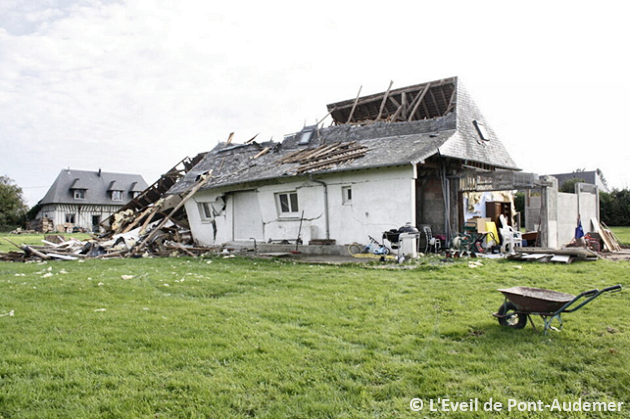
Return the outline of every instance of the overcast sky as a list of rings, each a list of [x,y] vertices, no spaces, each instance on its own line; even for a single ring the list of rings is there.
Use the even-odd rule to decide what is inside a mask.
[[[629,188],[630,176],[626,170],[630,155],[625,125],[630,94],[629,33],[627,2],[535,1],[411,1],[367,2],[321,1],[305,3],[296,1],[2,0],[0,4],[0,173],[10,176],[23,188],[30,206],[41,199],[62,168],[138,173],[150,184],[184,157],[207,151],[235,131],[235,142],[244,142],[259,132],[259,140],[278,139],[326,116],[326,104],[354,98],[362,85],[362,95],[385,91],[391,79],[395,88],[458,75],[521,169],[539,174],[602,169],[611,187]]]

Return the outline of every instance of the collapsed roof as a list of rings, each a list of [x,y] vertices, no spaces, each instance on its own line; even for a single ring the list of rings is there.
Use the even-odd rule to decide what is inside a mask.
[[[189,189],[199,175],[212,170],[212,178],[204,189],[208,189],[242,183],[318,173],[325,173],[422,163],[431,156],[438,154],[489,169],[519,170],[512,159],[457,78],[455,77],[384,92],[328,105],[334,123],[329,127],[307,126],[297,133],[286,137],[282,143],[270,142],[259,143],[252,141],[245,144],[220,143],[211,151],[181,180],[170,190],[169,194],[180,194]]]

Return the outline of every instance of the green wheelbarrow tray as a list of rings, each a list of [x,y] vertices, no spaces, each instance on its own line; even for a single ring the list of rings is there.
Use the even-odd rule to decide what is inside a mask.
[[[498,320],[501,325],[518,329],[525,327],[528,318],[535,330],[536,329],[530,315],[540,315],[544,321],[544,332],[551,328],[558,330],[551,326],[552,320],[557,319],[561,329],[562,325],[561,314],[574,312],[602,294],[609,292],[618,292],[622,289],[621,285],[615,285],[601,290],[595,289],[583,292],[576,296],[569,294],[544,289],[518,286],[506,289],[498,289],[505,295],[505,300],[498,312],[493,314]]]

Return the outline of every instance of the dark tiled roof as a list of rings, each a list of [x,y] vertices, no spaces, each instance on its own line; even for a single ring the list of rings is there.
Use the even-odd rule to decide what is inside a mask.
[[[132,197],[133,188],[143,190],[148,186],[141,175],[77,170],[70,170],[64,169],[60,173],[55,181],[39,204],[51,204],[68,203],[75,204],[120,205],[129,201]],[[123,201],[112,201],[111,190],[119,190],[123,191]],[[80,189],[85,190],[85,199],[79,200],[74,199],[73,190]]]
[[[439,152],[443,156],[490,165],[497,168],[519,170],[466,91],[460,87],[455,77],[456,93],[455,106],[442,117],[406,122],[378,122],[366,125],[344,124],[318,129],[307,144],[300,145],[301,133],[287,136],[282,143],[219,144],[181,180],[168,191],[172,194],[185,192],[195,181],[198,175],[213,170],[213,176],[206,189],[255,181],[283,178],[299,175],[298,163],[283,163],[287,156],[299,150],[310,149],[315,150],[323,146],[355,142],[364,147],[361,156],[319,169],[312,170],[308,173],[326,173],[420,163]],[[487,129],[487,139],[482,141],[473,123],[474,119],[483,123]],[[270,149],[266,154],[258,155],[266,148]],[[305,127],[304,130],[316,130],[316,127]]]

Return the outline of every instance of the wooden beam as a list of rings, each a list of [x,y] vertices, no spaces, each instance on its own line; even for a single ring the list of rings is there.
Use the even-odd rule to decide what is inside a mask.
[[[234,136],[234,132],[231,132],[228,137],[228,138],[226,142],[226,144],[230,144],[232,141]]]
[[[376,119],[375,118],[375,122],[377,122],[379,121],[386,102],[388,98],[390,90],[393,84],[393,80],[391,80],[389,85],[384,95],[380,105],[379,112]]]
[[[423,108],[425,112],[425,118],[430,118],[432,117],[429,109],[425,101],[423,101],[422,104]]]
[[[413,116],[414,116],[423,100],[426,94],[429,90],[431,86],[431,83],[427,83],[427,84],[421,94],[417,96],[414,100],[418,100],[417,101],[409,115],[408,120],[408,121],[412,121]]]
[[[338,108],[333,108],[322,118],[318,121],[317,120],[316,126],[318,126],[330,115]]]
[[[431,90],[429,93],[431,97],[432,101],[435,106],[436,110],[436,116],[438,116],[441,114],[440,111],[439,106],[435,97],[435,96]]]
[[[132,230],[145,216],[153,210],[153,208],[151,207],[147,207],[142,213],[137,215],[133,221],[132,223],[128,224],[128,226],[123,229],[122,234],[126,233]]]
[[[244,143],[248,144],[254,141],[259,134],[258,132],[256,135]]]
[[[350,113],[346,122],[346,123],[350,123],[352,119],[353,115],[359,100],[360,95],[362,88],[362,84],[359,89],[355,100]]]
[[[255,159],[256,159],[262,156],[267,153],[270,149],[269,147],[266,147],[258,153],[252,158]]]
[[[201,188],[207,184],[212,177],[212,170],[205,175],[202,175],[200,179],[189,189],[187,194],[177,206],[172,210],[168,216],[161,220],[161,221],[143,241],[137,244],[148,243],[157,235],[160,230],[180,208],[182,208]]]
[[[448,107],[448,101],[445,94],[443,85],[440,88],[440,92],[442,96],[444,103],[447,109]],[[445,112],[441,114],[443,115],[447,112]]]
[[[450,110],[454,108],[455,104],[456,90],[453,90],[452,94],[451,95],[447,109],[444,115],[448,114]]]
[[[150,211],[151,210],[141,228],[139,232],[139,234],[144,234],[145,231],[148,225],[152,220],[154,217],[160,210],[164,203],[164,202],[163,198],[155,203],[154,207],[149,207]]]

